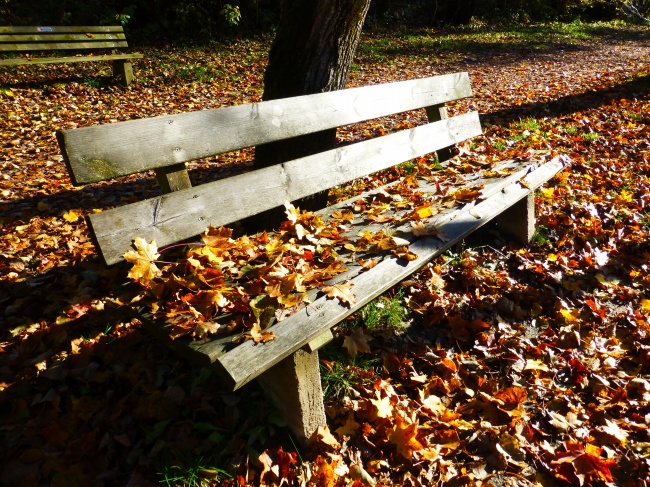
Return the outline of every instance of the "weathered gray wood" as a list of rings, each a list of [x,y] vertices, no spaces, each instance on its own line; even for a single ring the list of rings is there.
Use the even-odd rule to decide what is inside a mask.
[[[425,107],[426,114],[429,122],[433,122],[441,120],[448,118],[447,108],[445,104],[439,104],[437,105]],[[438,160],[442,162],[446,161],[452,158],[454,154],[453,151],[453,147],[447,147],[441,149],[437,151]]]
[[[155,174],[162,194],[165,194],[181,190],[182,189],[187,189],[192,187],[186,167],[184,163],[173,166],[167,166],[163,168],[156,169]]]
[[[333,150],[181,191],[101,212],[88,217],[92,232],[106,263],[112,264],[120,261],[124,253],[131,248],[132,240],[139,236],[148,241],[155,240],[159,247],[199,234],[209,225],[222,226],[301,198],[456,143],[482,133],[477,112],[470,113]]]
[[[0,44],[0,51],[5,52],[45,51],[50,50],[77,50],[100,49],[123,48],[128,47],[128,43],[124,40],[104,41],[98,42],[86,40],[87,41],[68,42],[51,42],[47,41],[38,43],[6,43]]]
[[[530,193],[528,196],[499,215],[496,220],[498,227],[513,237],[518,241],[522,243],[529,243],[533,236],[535,231],[535,211],[534,194]]]
[[[307,352],[314,352],[318,350],[328,343],[333,340],[334,337],[331,331],[329,329],[323,333],[307,344],[303,349]]]
[[[274,367],[268,370],[258,378],[264,390],[271,398],[282,414],[299,443],[305,445],[320,426],[326,426],[326,420],[317,351],[309,352],[297,349],[296,352],[282,360]]]
[[[45,34],[50,33],[54,34],[61,33],[85,33],[89,32],[94,33],[123,33],[123,26],[0,26],[0,34],[27,34],[34,33]]]
[[[109,179],[156,168],[213,156],[217,154],[370,119],[439,104],[471,96],[471,89],[467,73],[456,73],[432,78],[399,82],[229,107],[67,130],[57,132],[57,138],[73,181],[77,185]]]
[[[438,227],[447,238],[444,242],[436,237],[425,237],[415,240],[409,248],[418,255],[417,259],[408,263],[392,258],[385,259],[375,267],[361,274],[353,280],[353,291],[357,297],[356,306],[349,308],[323,296],[272,328],[277,339],[257,345],[250,341],[245,342],[233,349],[216,357],[215,364],[236,390],[293,353],[356,310],[411,274],[439,254],[485,224],[503,211],[528,196],[530,191],[547,181],[565,167],[560,160],[554,160],[539,167],[528,174],[525,179],[529,189],[514,183],[473,206],[455,212],[454,216]]]
[[[139,59],[143,58],[143,54],[112,54],[110,55],[82,56],[66,57],[38,58],[26,59],[22,58],[18,59],[0,59],[0,66],[30,65],[45,64],[73,63],[78,62],[96,62],[103,61],[126,60]]]
[[[0,50],[3,49],[2,45],[21,43],[40,43],[45,42],[49,43],[60,42],[58,43],[67,42],[74,43],[78,42],[97,43],[106,41],[125,40],[125,33],[97,33],[85,32],[87,33],[57,34],[0,34]]]

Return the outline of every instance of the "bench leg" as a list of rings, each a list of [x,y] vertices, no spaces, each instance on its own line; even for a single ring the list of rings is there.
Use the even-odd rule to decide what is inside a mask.
[[[127,60],[115,60],[112,65],[113,69],[113,75],[115,78],[119,78],[122,83],[127,86],[132,82],[134,78],[132,66],[132,63]]]
[[[528,196],[516,203],[496,218],[497,226],[522,243],[528,243],[532,238],[535,231],[535,211],[534,196],[532,192]]]
[[[260,376],[258,379],[266,393],[269,395],[283,415],[290,429],[300,443],[305,445],[318,428],[326,425],[318,355],[317,351],[309,352],[302,350],[297,350],[294,354],[288,357]]]

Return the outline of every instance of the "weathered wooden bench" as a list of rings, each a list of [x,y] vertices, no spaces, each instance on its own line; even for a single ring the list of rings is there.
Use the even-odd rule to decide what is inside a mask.
[[[9,66],[60,63],[65,63],[99,61],[112,61],[113,75],[128,86],[134,78],[131,60],[143,58],[143,54],[133,53],[118,53],[117,49],[128,47],[122,26],[25,26],[21,27],[5,26],[0,26],[0,56],[5,54],[15,55],[19,53],[26,54],[21,57],[6,58],[0,57],[0,66]],[[112,54],[104,54],[80,56],[53,56],[33,58],[28,53],[42,51],[97,51],[111,49]]]
[[[88,222],[99,252],[108,265],[121,261],[137,236],[163,247],[203,233],[209,224],[218,228],[275,207],[436,151],[440,152],[482,132],[476,111],[448,118],[445,103],[472,95],[467,72],[430,78],[363,87],[313,95],[105,125],[58,131],[57,139],[75,185],[107,180],[154,169],[162,195],[88,216]],[[441,187],[435,180],[419,182],[418,191],[425,193],[438,213],[419,222],[432,231],[414,232],[399,214],[394,232],[410,242],[413,261],[382,254],[377,265],[368,271],[351,259],[345,264],[349,271],[334,278],[334,283],[352,282],[357,304],[347,306],[312,289],[310,303],[270,328],[277,338],[267,343],[234,343],[232,335],[205,341],[175,340],[177,346],[205,364],[215,366],[232,388],[237,389],[257,377],[275,401],[299,440],[305,441],[325,420],[317,350],[332,337],[330,328],[495,217],[501,227],[523,241],[531,239],[534,229],[534,190],[564,168],[561,159],[546,161],[506,161],[475,172],[455,171],[456,190],[472,196],[471,201],[459,196],[456,204],[441,196]],[[421,108],[425,108],[429,123],[292,161],[192,187],[186,169],[185,162],[257,145]],[[386,197],[391,187],[370,191],[322,210],[323,219],[364,199],[369,203]],[[366,228],[381,228],[383,223],[368,224],[359,213],[350,232],[356,234]],[[155,330],[166,326],[157,322]]]

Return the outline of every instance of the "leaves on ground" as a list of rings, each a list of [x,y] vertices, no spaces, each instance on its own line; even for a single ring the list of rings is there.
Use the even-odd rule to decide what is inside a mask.
[[[210,229],[188,255],[177,250],[135,249],[140,285],[125,285],[130,264],[106,268],[97,258],[83,216],[157,193],[150,175],[73,188],[52,134],[55,130],[259,100],[268,39],[239,40],[230,47],[148,49],[144,60],[136,62],[136,82],[128,89],[102,81],[110,66],[88,63],[7,69],[0,74],[4,121],[0,129],[0,225],[0,302],[3,308],[0,344],[0,404],[4,415],[0,482],[9,485],[155,485],[164,478],[158,472],[196,473],[214,485],[435,485],[635,485],[650,475],[649,287],[650,171],[647,31],[612,25],[596,26],[578,39],[558,25],[549,28],[545,43],[530,45],[497,28],[468,32],[473,40],[460,49],[438,32],[424,31],[417,35],[367,36],[355,60],[351,86],[469,70],[475,96],[449,110],[477,109],[482,115],[484,135],[461,147],[462,158],[452,160],[445,179],[430,161],[414,161],[416,172],[438,179],[436,195],[448,202],[463,202],[471,194],[455,193],[453,172],[465,175],[505,158],[528,159],[533,149],[568,155],[574,163],[535,195],[539,226],[532,244],[518,247],[498,236],[449,251],[404,284],[405,300],[415,319],[406,334],[372,333],[372,352],[357,351],[382,360],[347,396],[327,400],[329,429],[308,453],[282,441],[280,422],[254,384],[232,394],[212,373],[179,360],[163,343],[143,333],[131,310],[144,302],[175,320],[179,334],[205,335],[242,324],[209,320],[215,310],[244,308],[252,318],[243,330],[264,334],[266,324],[299,303],[310,281],[294,268],[301,259],[310,265],[317,253],[296,245],[317,246],[319,223],[302,212],[293,211],[284,240],[237,240],[224,229]],[[402,177],[395,192],[342,210],[332,218],[345,228],[358,221],[392,224],[386,203],[408,202],[403,211],[418,218],[428,218],[427,201],[416,201],[406,165],[334,189],[331,197],[338,200]],[[223,263],[268,254],[275,275],[254,301],[255,312],[230,281],[248,276],[253,284],[262,260],[236,269]],[[189,164],[193,184],[246,170],[250,150]],[[425,114],[411,113],[338,130],[340,142],[415,126]],[[398,248],[387,233],[356,236],[347,245],[389,253]],[[180,279],[175,289],[160,279],[174,274]],[[436,228],[415,220],[417,231],[434,232]]]

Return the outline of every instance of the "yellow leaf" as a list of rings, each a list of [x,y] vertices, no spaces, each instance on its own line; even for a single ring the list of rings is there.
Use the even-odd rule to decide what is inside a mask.
[[[74,223],[78,221],[80,219],[80,215],[73,210],[70,210],[70,211],[64,214],[63,215],[63,219],[68,222],[70,223]]]
[[[137,237],[134,241],[134,245],[137,250],[132,250],[124,254],[124,259],[128,262],[134,264],[128,275],[129,278],[139,280],[146,284],[155,278],[161,275],[161,272],[154,263],[159,256],[155,242],[154,240],[148,244],[141,237]]]
[[[544,197],[548,199],[554,198],[553,197],[555,193],[555,188],[546,188],[541,190],[543,197]]]
[[[433,215],[433,211],[431,205],[427,205],[416,209],[415,212],[418,218],[424,219],[427,218],[431,217]]]
[[[650,299],[642,299],[641,302],[641,309],[647,313],[650,313]]]
[[[387,396],[383,398],[379,398],[379,392],[377,392],[377,399],[371,399],[370,402],[375,406],[376,410],[376,417],[381,418],[388,418],[392,417],[393,413],[393,407],[390,402],[390,398]]]
[[[634,197],[634,193],[626,190],[622,190],[620,194],[616,196],[614,200],[615,204],[620,204],[629,203],[633,201]]]
[[[397,416],[395,425],[389,437],[389,441],[397,446],[397,452],[407,459],[411,459],[414,452],[421,451],[424,447],[417,438],[418,423],[413,423],[409,424],[399,416]]]
[[[563,316],[565,320],[566,323],[573,323],[577,321],[579,314],[579,310],[575,309],[571,310],[567,310],[563,309],[559,311]]]

